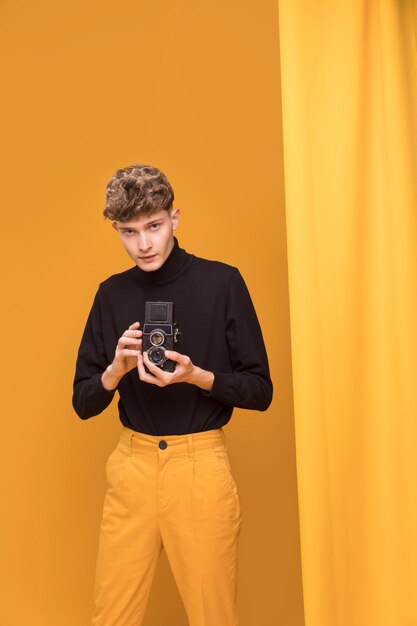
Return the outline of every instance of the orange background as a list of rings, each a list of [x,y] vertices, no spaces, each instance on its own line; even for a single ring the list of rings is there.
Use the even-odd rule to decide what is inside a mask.
[[[1,550],[1,590],[2,622],[10,626],[89,626],[95,561],[105,483],[104,464],[121,431],[115,402],[102,414],[84,422],[72,411],[71,398],[76,352],[98,282],[132,265],[109,223],[102,219],[105,185],[115,169],[137,161],[157,165],[169,176],[183,217],[177,234],[181,247],[199,256],[220,260],[238,266],[249,287],[264,332],[275,389],[274,402],[266,413],[236,410],[225,430],[244,516],[241,538],[238,589],[241,626],[300,626],[303,622],[294,446],[284,207],[277,5],[271,0],[256,5],[246,1],[105,2],[59,4],[46,0],[33,4],[25,0],[2,4],[0,34],[3,83],[2,231],[3,337],[3,410]],[[187,619],[163,552],[152,590],[145,625],[186,625]]]

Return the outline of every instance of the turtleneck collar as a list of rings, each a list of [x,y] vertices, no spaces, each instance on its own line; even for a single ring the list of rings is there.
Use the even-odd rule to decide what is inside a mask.
[[[150,285],[159,285],[167,283],[177,277],[185,268],[187,266],[193,255],[188,254],[184,249],[180,248],[176,237],[174,237],[174,245],[170,253],[162,266],[157,270],[146,272],[137,266],[134,268],[136,277],[139,282]]]

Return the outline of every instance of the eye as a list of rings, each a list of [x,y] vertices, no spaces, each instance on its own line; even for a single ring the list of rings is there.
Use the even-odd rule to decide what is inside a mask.
[[[158,230],[160,226],[159,222],[154,224],[153,223],[150,227],[151,230]]]
[[[126,229],[122,232],[125,232],[123,233],[129,236],[133,234],[135,232],[131,229]]]

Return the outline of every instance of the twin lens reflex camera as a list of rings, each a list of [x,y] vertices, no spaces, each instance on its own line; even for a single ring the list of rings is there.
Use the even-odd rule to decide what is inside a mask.
[[[174,350],[174,346],[178,341],[178,337],[181,333],[174,321],[174,302],[145,302],[145,319],[142,334],[142,352],[147,351],[149,360],[155,365],[168,372],[174,372],[176,366],[176,362],[165,357],[165,349]],[[149,373],[148,369],[145,364],[145,370]]]

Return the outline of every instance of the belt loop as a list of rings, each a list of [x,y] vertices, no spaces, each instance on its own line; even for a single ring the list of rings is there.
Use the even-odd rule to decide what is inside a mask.
[[[132,456],[133,440],[134,434],[135,433],[131,432],[129,438],[129,442],[130,456]]]
[[[227,443],[225,435],[223,428],[220,428],[220,430],[222,437],[224,446],[226,451],[227,451],[228,447],[227,449]]]
[[[189,458],[190,460],[194,460],[194,447],[192,434],[187,434],[188,450],[189,454]]]

